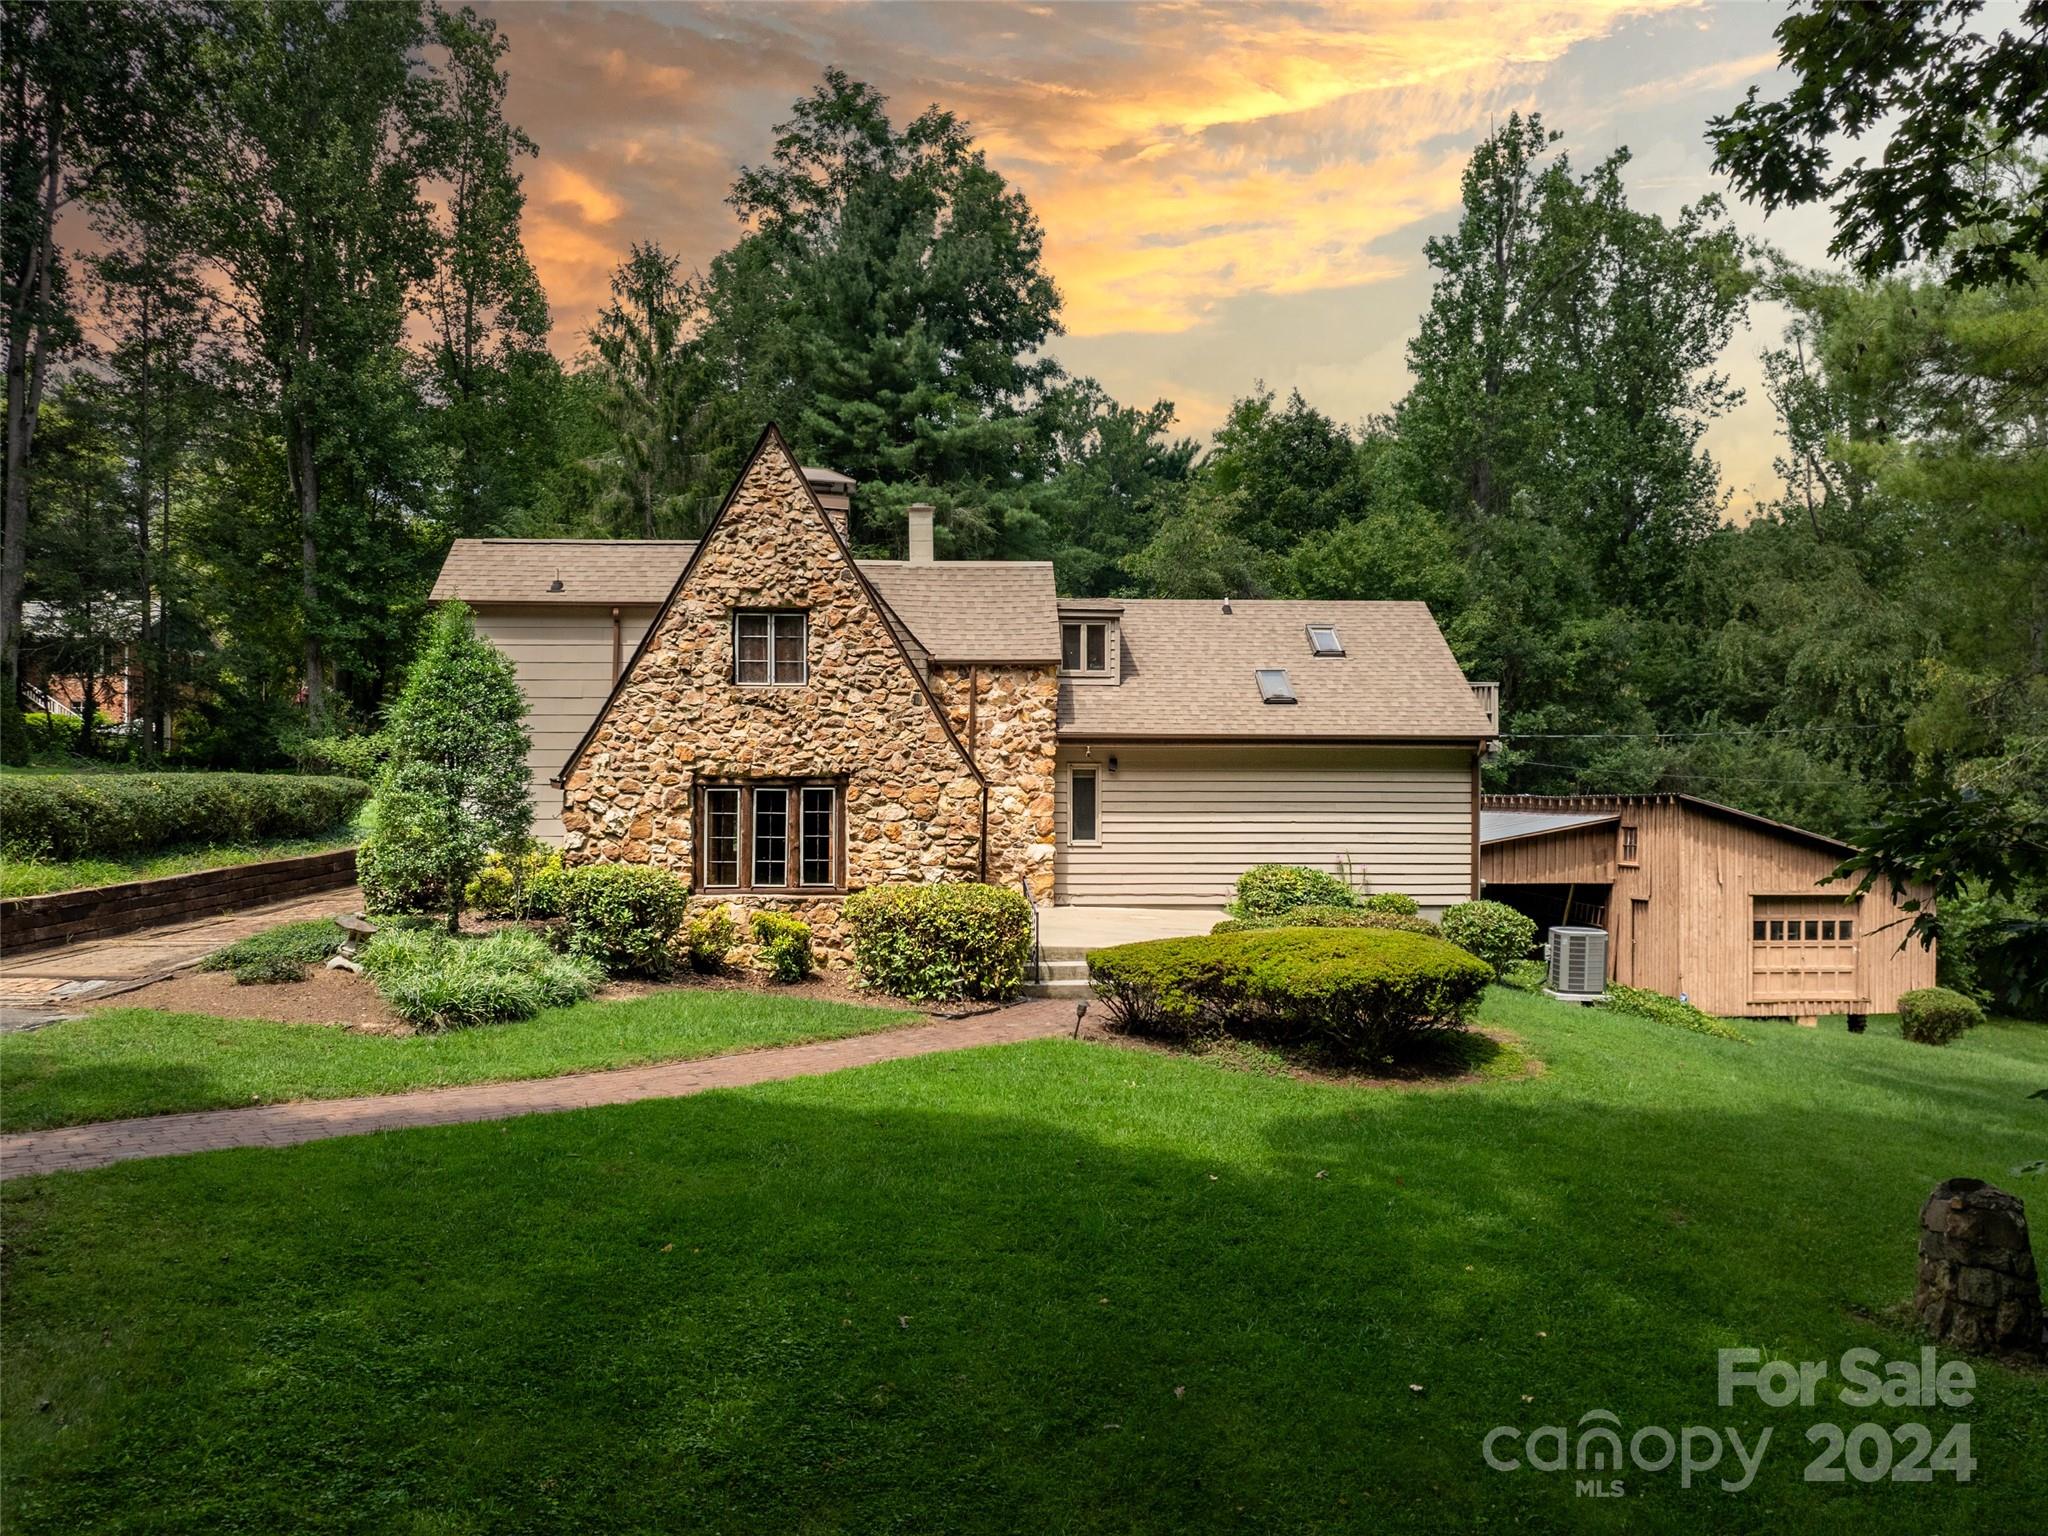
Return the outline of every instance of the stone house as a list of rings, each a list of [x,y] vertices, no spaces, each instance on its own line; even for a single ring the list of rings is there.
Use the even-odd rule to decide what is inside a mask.
[[[1432,911],[1475,894],[1478,876],[1478,763],[1497,730],[1491,685],[1469,685],[1421,603],[1059,600],[1049,563],[936,560],[930,508],[912,508],[905,560],[854,559],[847,534],[850,480],[799,464],[771,425],[700,541],[457,540],[433,592],[472,605],[481,630],[512,656],[532,706],[537,829],[574,863],[616,859],[671,867],[691,880],[695,903],[790,911],[812,922],[824,957],[842,952],[837,910],[846,892],[885,882],[981,879],[1025,890],[1036,904],[1215,908],[1250,863],[1298,861],[1341,872],[1362,890],[1404,890]]]

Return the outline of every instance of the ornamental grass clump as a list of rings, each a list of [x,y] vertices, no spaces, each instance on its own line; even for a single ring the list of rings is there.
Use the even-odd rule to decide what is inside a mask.
[[[214,951],[199,962],[200,971],[229,971],[238,985],[304,982],[310,967],[320,964],[341,949],[346,936],[336,924],[326,918],[279,925]]]
[[[380,932],[363,952],[362,963],[381,996],[403,1020],[421,1030],[434,1031],[506,1022],[586,999],[604,980],[602,969],[587,959],[554,953],[539,936],[525,929],[502,929],[479,939],[459,938],[425,928]]]
[[[1377,928],[1276,928],[1129,944],[1089,953],[1092,987],[1107,1006],[1112,1028],[1185,1041],[1219,1037],[1318,1047],[1336,1056],[1377,1060],[1418,1053],[1446,1033],[1461,1031],[1492,977],[1490,967],[1457,947],[1429,936]]]
[[[926,885],[895,885],[870,888],[848,896],[843,909],[860,984],[911,1000],[1002,1000],[1017,993],[1030,957],[1033,919],[1030,904],[1019,891],[989,884],[951,882]]]

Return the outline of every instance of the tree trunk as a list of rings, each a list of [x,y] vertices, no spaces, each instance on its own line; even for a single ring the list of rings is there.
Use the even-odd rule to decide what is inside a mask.
[[[128,723],[132,737],[138,714],[143,724],[141,737],[144,760],[155,760],[156,744],[148,723],[154,717],[150,702],[156,685],[151,664],[152,610],[150,531],[151,478],[150,397],[150,359],[152,311],[147,265],[148,251],[145,245],[145,284],[140,295],[142,354],[139,375],[137,439],[137,498],[136,525],[139,593],[137,658],[140,664],[130,670],[140,675],[141,699],[130,704]]]
[[[4,511],[0,511],[0,688],[6,714],[12,716],[19,701],[19,646],[24,578],[30,452],[46,373],[53,233],[61,176],[62,104],[51,102],[44,134],[40,222],[9,300]],[[25,86],[18,75],[15,103],[17,123],[26,120]]]
[[[155,670],[156,683],[150,694],[151,718],[149,724],[155,751],[159,756],[167,754],[170,744],[168,734],[168,711],[171,693],[170,642],[171,605],[168,582],[159,585],[156,630],[157,652]],[[167,454],[162,469],[162,513],[159,523],[160,544],[158,570],[167,577],[172,568],[171,553],[172,468]]]
[[[304,635],[303,667],[309,727],[317,734],[323,721],[324,707],[321,646],[316,621],[318,558],[318,491],[313,436],[310,427],[294,413],[287,430],[291,476],[298,503],[301,529],[301,588]]]

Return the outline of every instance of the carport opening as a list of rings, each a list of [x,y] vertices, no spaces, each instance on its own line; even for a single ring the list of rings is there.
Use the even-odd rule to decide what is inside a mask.
[[[1559,926],[1589,926],[1609,928],[1608,913],[1611,886],[1607,884],[1539,884],[1488,884],[1483,891],[1484,898],[1507,905],[1529,917],[1538,926],[1538,944],[1546,943],[1549,929]]]

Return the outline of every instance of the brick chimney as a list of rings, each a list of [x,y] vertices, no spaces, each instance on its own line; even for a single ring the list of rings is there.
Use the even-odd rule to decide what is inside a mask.
[[[928,504],[911,504],[907,510],[908,546],[908,562],[916,564],[929,564],[934,562],[934,507]]]

